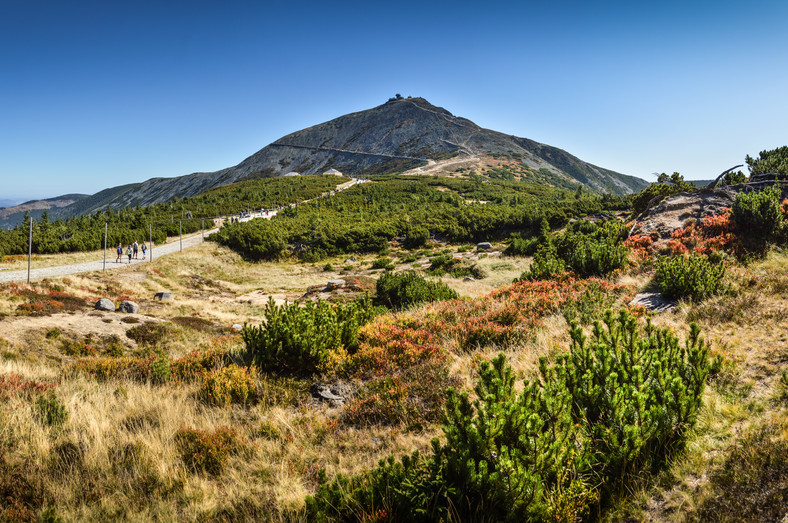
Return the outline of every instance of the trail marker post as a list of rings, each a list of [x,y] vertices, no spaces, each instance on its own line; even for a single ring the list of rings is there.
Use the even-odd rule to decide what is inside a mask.
[[[107,241],[108,223],[105,222],[104,246],[104,253],[103,268],[103,272],[106,272],[106,268],[107,246]]]
[[[182,240],[182,221],[179,221],[179,226],[180,244],[180,251],[181,253],[183,249]]]
[[[32,228],[33,220],[31,215],[30,220],[29,235],[28,258],[28,263],[27,282],[29,285],[30,281],[31,266],[32,250]]]

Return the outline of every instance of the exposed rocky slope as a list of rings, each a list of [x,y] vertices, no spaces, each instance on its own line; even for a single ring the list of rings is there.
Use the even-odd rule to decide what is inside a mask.
[[[41,200],[33,200],[22,203],[18,205],[0,209],[0,228],[10,228],[23,221],[25,213],[29,212],[34,218],[38,218],[42,215],[44,211],[49,211],[52,215],[52,210],[69,206],[75,204],[89,195],[79,194],[68,194],[60,196]]]
[[[107,206],[120,207],[151,204],[198,194],[210,188],[251,178],[279,176],[293,171],[303,174],[314,174],[333,168],[352,175],[403,171],[421,165],[460,156],[472,158],[483,156],[506,157],[557,181],[581,183],[591,190],[623,194],[640,190],[647,185],[645,181],[589,164],[560,149],[530,140],[482,128],[469,120],[452,115],[449,111],[432,105],[423,98],[403,98],[399,97],[375,108],[346,115],[282,137],[233,167],[210,173],[199,173],[173,178],[154,178],[138,184],[108,189],[58,213],[63,216],[85,213]]]
[[[775,182],[764,182],[733,185],[714,189],[700,189],[690,193],[684,192],[676,194],[654,203],[636,219],[631,234],[638,234],[655,236],[658,240],[669,240],[674,231],[683,227],[689,219],[698,221],[706,217],[721,214],[731,207],[736,196],[740,192],[760,191]],[[781,198],[788,198],[788,182],[779,182],[782,193]]]

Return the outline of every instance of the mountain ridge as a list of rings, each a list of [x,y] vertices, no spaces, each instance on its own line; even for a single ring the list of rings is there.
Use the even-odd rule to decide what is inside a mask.
[[[55,209],[54,217],[65,217],[92,212],[105,207],[115,208],[143,206],[196,195],[211,188],[249,179],[279,176],[295,171],[301,174],[316,174],[332,168],[351,175],[365,175],[407,171],[429,163],[442,162],[454,157],[506,157],[522,166],[522,172],[542,172],[541,180],[553,181],[560,185],[582,184],[591,191],[623,194],[639,191],[647,185],[646,181],[585,162],[559,148],[481,127],[470,120],[456,116],[444,108],[432,105],[425,98],[397,96],[376,107],[347,114],[283,136],[231,167],[212,172],[199,172],[171,178],[153,178],[142,182],[109,188],[69,206]]]

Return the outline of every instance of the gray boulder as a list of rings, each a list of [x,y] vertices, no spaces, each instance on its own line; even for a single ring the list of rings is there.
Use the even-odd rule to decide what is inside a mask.
[[[635,306],[642,306],[647,310],[660,313],[661,312],[669,312],[678,306],[677,302],[666,299],[659,293],[651,292],[637,294],[629,304]]]
[[[492,249],[492,246],[490,242],[479,242],[481,243],[477,243],[477,249],[480,250],[487,250]]]
[[[154,295],[154,299],[156,300],[163,301],[170,301],[173,299],[172,294],[171,292],[159,292]]]
[[[96,302],[95,307],[96,310],[107,311],[115,311],[115,307],[114,303],[110,300],[106,298],[101,298]]]
[[[334,280],[329,280],[327,284],[327,288],[330,290],[334,290],[335,289],[344,287],[346,283],[345,280],[341,279],[336,279]]]
[[[118,308],[119,312],[134,314],[139,313],[139,306],[137,303],[127,300],[123,300]]]
[[[231,327],[234,331],[239,332],[243,330],[243,326],[239,324],[233,324]]]
[[[353,394],[353,389],[349,385],[342,383],[325,384],[323,383],[313,383],[310,388],[310,392],[313,398],[319,401],[329,402],[331,406],[340,406],[344,404],[346,400],[350,398]]]

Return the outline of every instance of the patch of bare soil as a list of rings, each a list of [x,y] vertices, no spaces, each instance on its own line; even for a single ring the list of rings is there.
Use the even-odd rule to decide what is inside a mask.
[[[0,324],[0,338],[4,339],[13,344],[20,345],[26,344],[28,332],[34,331],[45,332],[55,328],[65,333],[73,333],[82,337],[90,335],[97,339],[115,335],[130,347],[136,347],[136,344],[125,336],[126,331],[134,325],[128,322],[129,317],[137,317],[144,318],[144,321],[159,321],[154,318],[138,315],[125,314],[110,312],[91,311],[84,312],[56,314],[49,316],[24,316],[5,318]]]
[[[269,294],[262,290],[258,290],[245,294],[241,295],[236,298],[236,301],[252,305],[263,306],[267,304],[270,298],[273,298],[276,305],[282,305],[288,302],[293,302],[298,297],[294,296],[289,296],[285,294]]]

